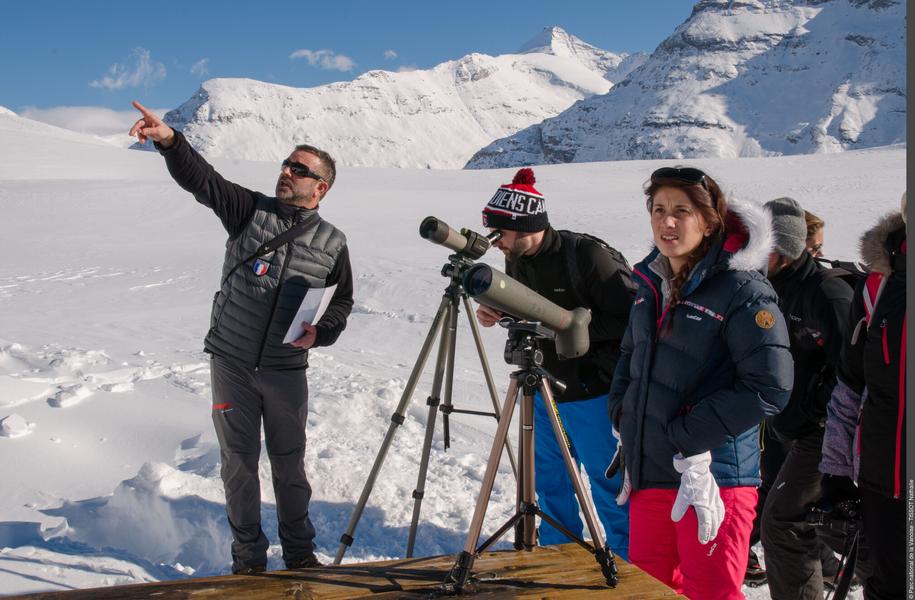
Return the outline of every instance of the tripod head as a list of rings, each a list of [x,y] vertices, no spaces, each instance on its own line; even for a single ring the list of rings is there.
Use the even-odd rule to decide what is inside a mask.
[[[507,363],[521,367],[519,379],[526,387],[537,387],[542,379],[547,379],[560,394],[566,390],[566,385],[542,367],[543,359],[543,353],[540,347],[541,340],[547,339],[552,340],[556,338],[556,333],[537,322],[517,321],[505,316],[498,324],[508,330],[508,338],[505,345],[504,358]]]

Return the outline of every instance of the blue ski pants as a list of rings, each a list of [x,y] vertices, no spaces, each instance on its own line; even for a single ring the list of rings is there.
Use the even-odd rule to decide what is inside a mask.
[[[589,477],[593,503],[598,517],[603,525],[607,542],[613,552],[628,561],[629,531],[628,505],[618,506],[615,499],[621,484],[620,473],[608,480],[604,473],[616,450],[616,442],[612,435],[608,414],[608,395],[596,398],[557,404],[561,420],[571,444],[571,453],[579,468],[583,465]],[[540,509],[581,538],[584,527],[573,485],[568,474],[541,395],[537,391],[534,404],[535,458],[535,489]],[[539,529],[540,545],[562,544],[573,540],[542,520]]]

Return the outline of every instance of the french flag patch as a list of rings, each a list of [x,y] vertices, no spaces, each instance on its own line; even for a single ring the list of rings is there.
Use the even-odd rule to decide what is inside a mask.
[[[259,277],[264,276],[268,271],[270,263],[265,261],[261,259],[257,259],[253,265],[252,269],[255,275]]]

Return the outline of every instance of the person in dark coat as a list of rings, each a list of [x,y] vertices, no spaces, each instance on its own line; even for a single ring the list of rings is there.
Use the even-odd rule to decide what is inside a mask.
[[[767,419],[766,426],[772,438],[787,445],[787,451],[773,478],[771,472],[763,475],[772,478],[761,517],[761,539],[765,553],[769,592],[773,600],[819,600],[823,594],[822,556],[832,554],[806,520],[807,513],[820,497],[820,462],[827,403],[835,384],[840,351],[848,337],[847,325],[852,289],[844,280],[822,267],[806,249],[807,228],[804,210],[792,198],[779,198],[764,205],[772,214],[775,247],[769,258],[768,277],[779,296],[779,307],[787,323],[795,367],[793,392],[785,410]],[[767,444],[763,454],[770,452]]]
[[[830,399],[820,466],[823,477],[823,506],[834,506],[843,500],[860,500],[863,539],[867,542],[869,574],[864,582],[865,600],[904,599],[906,590],[906,378],[906,251],[905,194],[901,211],[887,215],[862,237],[860,246],[862,260],[872,273],[856,289],[851,304],[849,327],[853,332],[842,353],[837,384]]]
[[[233,573],[250,574],[266,570],[268,542],[261,527],[259,465],[262,424],[271,469],[283,556],[286,568],[307,568],[321,565],[314,553],[315,530],[309,516],[311,489],[304,468],[308,390],[306,373],[309,349],[332,344],[344,329],[353,304],[352,277],[345,235],[318,215],[318,205],[335,181],[335,163],[327,153],[309,145],[298,146],[282,164],[273,198],[225,180],[177,133],[137,102],[133,104],[143,115],[129,131],[142,141],[153,140],[175,182],[216,213],[228,233],[221,288],[214,298],[209,331],[203,344],[211,357],[213,403],[212,416],[221,452],[221,473],[226,495],[226,509],[234,540],[231,547]],[[336,285],[326,312],[316,324],[296,323],[302,334],[288,344],[283,342],[307,291]],[[293,240],[266,249],[265,244],[292,230]]]
[[[613,427],[619,431],[629,484],[618,501],[630,501],[630,561],[689,598],[708,600],[744,598],[741,592],[759,481],[758,423],[785,408],[794,376],[787,329],[774,291],[763,273],[773,243],[768,216],[759,205],[734,201],[728,203],[715,180],[696,168],[658,168],[645,189],[655,248],[633,271],[639,285],[610,392],[610,416]]]
[[[615,553],[625,559],[628,555],[628,510],[613,502],[621,485],[620,476],[610,480],[604,477],[607,457],[615,444],[606,426],[607,394],[635,289],[626,260],[616,251],[580,234],[555,230],[549,223],[543,197],[534,187],[535,179],[532,169],[521,169],[510,184],[502,185],[483,210],[483,226],[502,232],[502,236],[495,244],[506,256],[506,274],[567,310],[583,306],[593,312],[589,328],[590,349],[583,357],[560,361],[552,341],[542,341],[543,367],[567,385],[565,392],[554,394],[558,411],[571,445],[572,457],[588,472],[596,513],[604,527],[607,542]],[[543,401],[538,392],[535,401],[535,488],[540,508],[580,538],[583,529],[578,503]],[[538,529],[540,545],[560,544],[572,541],[564,534],[543,520]],[[477,319],[485,327],[492,327],[503,315],[490,307],[479,305]]]

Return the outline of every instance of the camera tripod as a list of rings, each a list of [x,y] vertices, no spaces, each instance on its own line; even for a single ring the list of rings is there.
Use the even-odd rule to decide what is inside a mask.
[[[465,546],[442,585],[442,591],[451,594],[460,594],[471,577],[475,557],[496,542],[511,528],[515,529],[514,549],[532,551],[536,544],[535,517],[540,517],[594,555],[608,586],[615,587],[618,581],[615,558],[598,527],[596,513],[590,498],[585,490],[577,467],[571,455],[568,442],[556,408],[550,384],[563,391],[566,386],[541,367],[543,356],[538,345],[540,339],[554,337],[552,332],[535,323],[508,323],[509,335],[505,350],[506,361],[522,368],[511,374],[508,390]],[[587,543],[553,518],[542,511],[536,503],[534,479],[534,394],[538,390],[546,405],[551,424],[591,536],[592,544]],[[503,447],[507,441],[508,429],[518,394],[522,393],[519,441],[519,474],[517,488],[516,513],[487,540],[477,547]]]
[[[405,420],[404,415],[429,355],[434,338],[440,334],[438,351],[431,394],[427,397],[428,412],[417,483],[412,494],[414,505],[406,551],[406,558],[412,557],[423,496],[437,412],[442,412],[445,450],[450,447],[449,415],[455,413],[494,417],[501,422],[496,390],[476,321],[462,283],[463,275],[475,263],[460,252],[449,257],[441,272],[442,276],[451,278],[412,371],[369,475],[345,532],[342,536],[333,564],[340,564],[347,548],[354,542],[354,533],[397,429]],[[493,406],[493,413],[454,408],[451,402],[458,314],[462,302],[467,313],[473,337]],[[504,439],[503,444],[508,451],[513,472],[517,475],[515,457],[508,441]],[[444,398],[439,397],[444,385]]]

